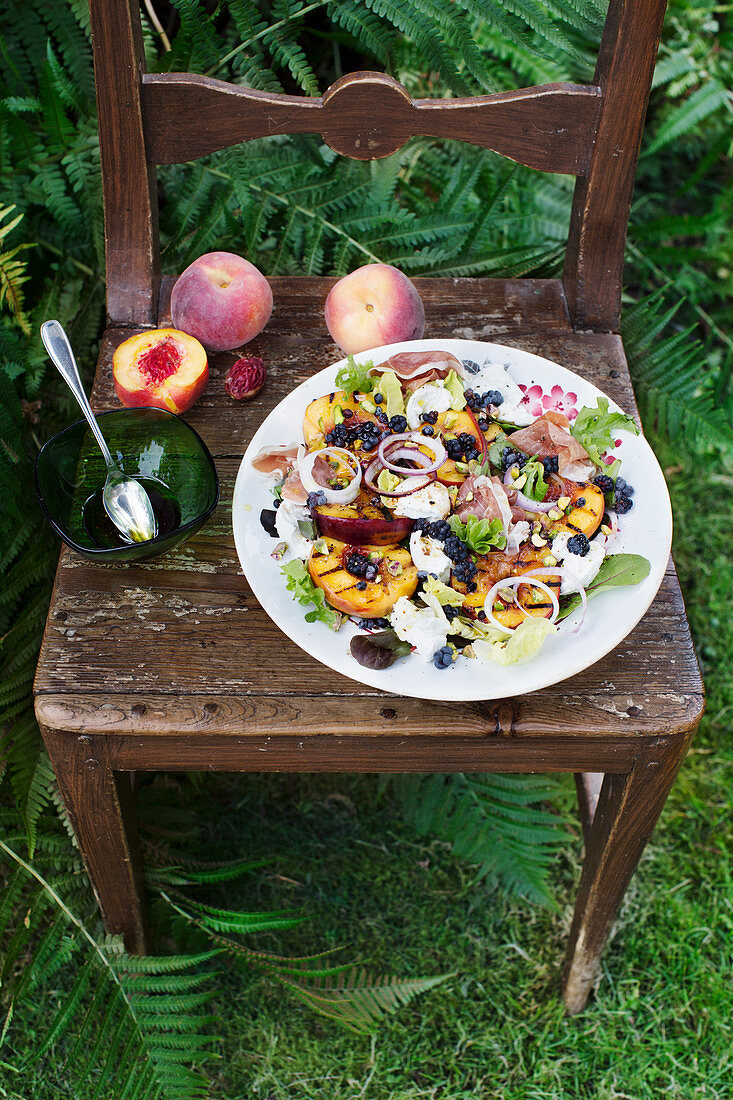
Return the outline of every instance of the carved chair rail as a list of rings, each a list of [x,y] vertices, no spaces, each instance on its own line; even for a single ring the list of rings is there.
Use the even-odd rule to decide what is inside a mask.
[[[451,138],[482,146],[533,169],[581,176],[587,172],[602,99],[600,87],[559,83],[471,98],[413,100],[403,86],[388,75],[374,72],[353,72],[337,80],[322,97],[304,97],[258,91],[201,76],[182,73],[142,76],[142,110],[148,160],[153,164],[185,162],[254,138],[290,133],[317,133],[336,153],[363,160],[386,157],[399,149],[412,136]]]

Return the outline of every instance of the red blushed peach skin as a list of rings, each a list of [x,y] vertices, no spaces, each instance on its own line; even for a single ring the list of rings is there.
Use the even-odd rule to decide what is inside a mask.
[[[391,343],[421,338],[424,332],[425,318],[424,306],[416,289],[408,277],[391,265],[376,263],[363,266],[338,281],[330,291],[325,304],[325,319],[328,330],[335,343],[348,354],[354,354]]]
[[[128,407],[151,406],[177,413],[186,411],[203,392],[208,381],[209,371],[206,352],[198,340],[176,329],[157,329],[143,332],[124,341],[116,350],[113,357],[113,371],[115,391],[122,404]]]
[[[174,285],[171,297],[171,314],[174,325],[200,340],[204,346],[213,352],[232,350],[252,340],[267,324],[273,309],[273,295],[267,280],[253,264],[236,254],[222,251],[204,254],[185,269]]]

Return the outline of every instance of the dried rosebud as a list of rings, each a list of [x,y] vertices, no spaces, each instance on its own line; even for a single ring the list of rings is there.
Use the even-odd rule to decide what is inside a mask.
[[[261,358],[254,356],[245,356],[236,361],[230,369],[226,378],[225,387],[227,394],[235,400],[248,400],[255,396],[264,386],[266,377],[264,364]]]

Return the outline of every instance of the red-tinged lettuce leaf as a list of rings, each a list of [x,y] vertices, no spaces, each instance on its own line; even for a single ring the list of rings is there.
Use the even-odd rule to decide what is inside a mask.
[[[596,577],[586,588],[586,594],[589,599],[600,592],[615,587],[628,586],[640,583],[650,573],[650,562],[641,555],[623,553],[610,555],[605,558]],[[575,594],[563,599],[563,605],[558,619],[563,619],[581,605],[580,595]]]
[[[357,635],[350,642],[350,653],[360,665],[375,670],[380,670],[388,668],[400,658],[408,655],[412,650],[410,644],[399,639],[395,631],[390,629],[364,635]]]

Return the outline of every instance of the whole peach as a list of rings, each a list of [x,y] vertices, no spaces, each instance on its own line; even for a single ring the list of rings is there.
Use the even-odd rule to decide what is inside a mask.
[[[330,291],[325,304],[325,321],[332,339],[346,354],[353,354],[391,343],[420,338],[424,333],[425,316],[423,303],[413,283],[398,269],[389,264],[375,263],[361,267],[339,280]]]
[[[263,329],[270,317],[273,306],[272,291],[265,277],[252,263],[235,254],[221,251],[204,254],[187,267],[175,283],[171,297],[171,315],[175,327],[195,337],[208,349],[215,352],[234,349],[250,341]]]

